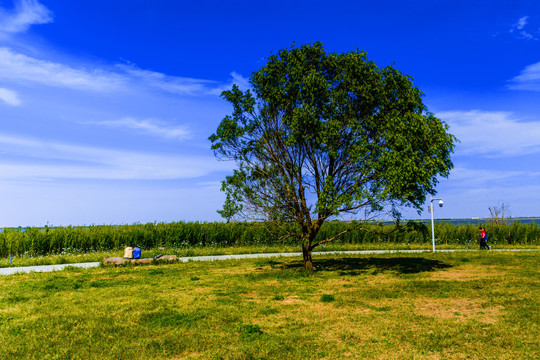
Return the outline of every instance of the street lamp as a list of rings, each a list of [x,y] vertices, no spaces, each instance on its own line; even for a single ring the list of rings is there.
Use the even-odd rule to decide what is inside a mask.
[[[439,207],[443,207],[443,203],[444,204],[442,199],[438,198],[435,199],[431,197],[430,202],[430,206],[429,210],[431,214],[432,235],[432,240],[433,252],[435,252],[435,245],[434,226],[434,217],[433,213],[434,213],[433,201],[435,200],[439,200]]]

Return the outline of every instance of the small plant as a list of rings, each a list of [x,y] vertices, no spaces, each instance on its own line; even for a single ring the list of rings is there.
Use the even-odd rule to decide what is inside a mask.
[[[160,275],[164,273],[165,272],[161,269],[152,269],[148,271],[148,274],[151,275]]]
[[[321,302],[323,302],[327,303],[335,301],[335,299],[334,295],[328,294],[323,294],[320,299]]]
[[[69,265],[63,268],[64,271],[75,272],[79,273],[84,271],[84,269],[80,267]]]
[[[284,296],[282,295],[275,295],[273,298],[273,300],[279,301],[284,300]]]
[[[191,257],[196,256],[196,254],[193,248],[190,248],[185,251],[184,252],[184,256],[187,257]]]
[[[263,333],[259,325],[255,324],[244,324],[239,327],[242,334],[247,335],[259,335]]]
[[[255,262],[255,265],[259,267],[262,267],[267,265],[273,268],[280,263],[272,259],[260,259]]]
[[[277,309],[273,308],[267,306],[259,312],[263,315],[271,315],[276,314],[281,312]]]

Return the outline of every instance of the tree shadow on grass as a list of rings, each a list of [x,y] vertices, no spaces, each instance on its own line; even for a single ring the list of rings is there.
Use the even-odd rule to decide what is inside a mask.
[[[452,266],[441,261],[419,257],[401,257],[379,258],[352,258],[332,259],[314,259],[314,264],[318,271],[335,271],[342,275],[347,275],[351,276],[369,273],[374,274],[386,272],[391,272],[401,274],[413,274],[417,273],[435,271],[443,269],[451,268]],[[298,262],[294,262],[282,264],[282,268],[287,269],[303,268],[303,262]]]

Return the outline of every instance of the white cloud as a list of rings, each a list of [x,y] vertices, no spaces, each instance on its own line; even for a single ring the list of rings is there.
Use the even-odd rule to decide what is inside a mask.
[[[184,95],[204,95],[210,92],[218,84],[213,81],[189,78],[170,76],[158,72],[141,69],[132,64],[117,64],[116,66],[131,77],[135,81],[143,84],[148,87],[158,88],[168,92]]]
[[[133,80],[146,86],[160,89],[172,93],[183,95],[193,95],[197,96],[206,95],[220,95],[223,90],[231,89],[233,84],[236,84],[243,90],[250,88],[249,80],[245,78],[241,75],[235,72],[230,73],[232,80],[226,84],[221,84],[216,81],[205,80],[199,79],[180,77],[166,75],[162,73],[141,69],[132,64],[117,64],[116,66],[130,76]]]
[[[36,59],[22,54],[16,53],[7,48],[0,48],[0,77],[5,81],[10,81],[30,83],[37,83],[48,86],[58,86],[72,89],[76,89],[98,91],[111,91],[116,89],[123,83],[123,79],[119,76],[99,69],[90,70],[82,69],[75,69],[69,66],[53,62]]]
[[[8,89],[2,88],[0,88],[0,100],[4,101],[7,105],[17,106],[21,104],[21,101],[18,96],[16,92]]]
[[[240,90],[244,91],[251,88],[251,84],[249,83],[249,79],[248,79],[237,73],[233,71],[230,75],[231,75],[231,81],[227,84],[217,87],[211,90],[210,93],[216,95],[220,95],[223,91],[232,89],[233,84],[237,85],[240,89]]]
[[[172,94],[192,96],[219,95],[222,90],[231,88],[234,82],[244,89],[249,86],[248,80],[236,73],[232,72],[232,82],[228,84],[223,84],[216,81],[171,76],[158,72],[140,69],[133,65],[119,64],[110,69],[74,67],[56,62],[34,58],[14,51],[3,46],[0,50],[0,77],[5,81],[10,81],[16,83],[36,84],[80,90],[103,92],[124,91],[133,91],[133,89],[161,90]]]
[[[495,112],[474,110],[472,111],[464,111],[442,112],[436,114],[450,125],[450,133],[454,134],[460,141],[456,146],[456,153],[460,154],[476,154],[490,157],[532,154],[540,152],[540,121],[524,121],[518,118],[512,112]]]
[[[519,32],[519,34],[520,38],[525,39],[532,40],[536,40],[538,39],[531,34],[523,30]]]
[[[515,90],[521,90],[540,91],[540,62],[526,66],[519,75],[510,80],[509,88]]]
[[[153,119],[144,119],[140,120],[128,117],[118,120],[94,122],[89,124],[111,127],[134,129],[146,134],[157,136],[169,139],[182,140],[189,138],[191,134],[189,130],[184,126],[176,126],[165,123],[165,122]]]
[[[524,179],[531,179],[539,177],[540,173],[533,171],[529,171],[525,170],[521,171],[516,171],[500,170],[475,168],[473,169],[461,166],[452,169],[449,179],[451,181],[455,184],[464,184],[465,187],[477,189],[507,181],[519,180],[522,184]]]
[[[525,26],[527,23],[527,19],[528,21],[529,16],[525,16],[521,18],[517,21],[516,28],[518,30],[522,30]]]
[[[45,24],[53,21],[52,13],[44,6],[35,0],[21,0],[16,3],[14,11],[10,12],[0,8],[0,33],[17,33],[26,31],[31,25],[38,24]]]
[[[515,34],[518,38],[523,39],[532,40],[536,40],[538,39],[524,29],[527,26],[528,22],[529,16],[524,16],[519,19],[518,19],[517,23],[513,25],[509,31],[510,33]]]
[[[247,89],[251,87],[251,84],[249,83],[249,79],[248,79],[237,73],[233,71],[231,74],[232,78],[232,80],[231,87],[233,83],[234,84],[238,85],[240,89]]]
[[[26,138],[9,136],[0,134],[0,152],[7,156],[0,157],[0,179],[21,181],[65,179],[94,180],[162,180],[195,178],[205,176],[216,171],[230,170],[230,164],[217,161],[213,156],[195,156],[179,154],[164,154],[99,148],[44,141]]]
[[[194,184],[199,188],[200,188],[216,193],[220,193],[221,191],[222,185],[222,181],[204,181],[206,182],[201,182]]]

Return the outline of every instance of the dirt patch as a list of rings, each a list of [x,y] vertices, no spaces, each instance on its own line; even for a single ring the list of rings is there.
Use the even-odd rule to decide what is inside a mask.
[[[261,300],[259,296],[258,291],[252,290],[250,291],[248,291],[242,294],[240,294],[244,299],[248,300],[252,300],[256,302],[260,302]]]
[[[358,307],[352,310],[352,313],[356,315],[365,315],[370,313],[373,312],[370,308],[364,306],[362,307]]]
[[[112,277],[106,278],[108,277],[103,277],[95,280],[123,280],[130,279],[130,280],[139,278],[140,277],[135,275],[137,274],[123,274],[125,275],[120,275]]]
[[[264,283],[264,287],[268,288],[269,287],[282,287],[282,285],[279,281],[275,280],[266,280]]]
[[[444,319],[457,319],[461,321],[467,321],[471,319],[488,324],[494,324],[502,314],[503,307],[499,305],[495,306],[489,306],[483,301],[463,298],[451,299],[436,299],[423,298],[415,300],[415,313],[421,315]]]
[[[355,283],[348,279],[336,278],[335,279],[331,279],[327,281],[326,282],[327,285],[332,286],[337,286],[352,285]]]
[[[175,290],[175,292],[178,292],[184,294],[188,294],[191,296],[202,296],[200,295],[210,296],[210,293],[214,291],[211,287],[207,287],[199,286],[197,287],[193,286],[195,287],[191,287],[188,289],[183,289]]]
[[[460,281],[468,281],[482,279],[488,277],[488,278],[501,277],[506,275],[506,272],[499,270],[494,266],[485,266],[480,268],[476,267],[459,268],[442,271],[437,272],[430,274],[430,279],[437,280]]]
[[[282,304],[292,304],[304,302],[305,301],[301,300],[298,296],[292,296],[287,298],[282,301]]]

